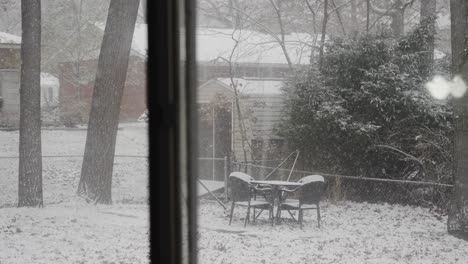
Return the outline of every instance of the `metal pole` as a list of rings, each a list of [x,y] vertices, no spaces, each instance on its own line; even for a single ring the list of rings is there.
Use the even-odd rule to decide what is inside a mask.
[[[199,178],[198,180],[199,182],[202,186],[203,187],[216,199],[218,203],[222,205],[225,210],[226,208],[226,206],[222,203],[223,202],[219,200],[214,193],[209,190],[202,182]]]
[[[300,151],[298,150],[297,149],[297,154],[292,167],[287,180],[289,182],[291,176],[293,171],[299,155]]]
[[[228,199],[228,157],[224,157],[224,185],[225,197],[225,201],[229,200]]]
[[[265,180],[269,177],[277,170],[279,169],[277,168],[280,168],[282,164],[286,162],[292,154],[296,153],[298,151],[293,151],[295,152],[290,153],[283,161],[266,176],[265,176],[263,180]]]
[[[212,107],[212,158],[213,156],[212,165],[212,180],[215,181],[215,162],[214,158],[216,157],[215,154],[215,131],[216,133],[215,124],[215,114],[214,107]]]

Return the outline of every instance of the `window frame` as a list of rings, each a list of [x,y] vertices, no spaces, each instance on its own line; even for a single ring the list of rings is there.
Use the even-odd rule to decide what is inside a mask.
[[[150,207],[152,214],[150,218],[150,228],[152,250],[151,257],[153,263],[197,263],[196,246],[196,192],[197,166],[195,154],[197,143],[197,115],[195,97],[196,79],[195,46],[195,2],[190,0],[164,0],[162,1],[148,1],[146,9],[148,21],[148,75],[147,101],[149,113],[150,183]],[[182,257],[185,253],[189,257],[186,260]],[[180,220],[184,215],[187,216],[185,221]],[[183,233],[183,229],[188,230],[188,234]]]

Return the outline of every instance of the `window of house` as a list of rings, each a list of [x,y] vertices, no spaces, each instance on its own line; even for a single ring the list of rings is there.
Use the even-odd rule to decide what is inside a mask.
[[[47,92],[48,97],[47,97],[49,102],[52,103],[54,100],[54,91],[52,87],[48,87]]]

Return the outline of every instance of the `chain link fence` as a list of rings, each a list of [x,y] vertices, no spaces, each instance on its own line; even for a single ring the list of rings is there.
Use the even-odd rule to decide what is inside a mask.
[[[235,171],[242,171],[254,177],[255,179],[260,180],[268,176],[268,180],[296,181],[305,176],[317,174],[325,177],[326,183],[325,198],[333,201],[348,200],[360,202],[381,203],[396,203],[404,205],[409,205],[422,206],[432,208],[442,213],[446,213],[450,203],[453,188],[452,184],[442,182],[414,181],[343,175],[338,175],[319,172],[299,170],[291,170],[292,164],[285,163],[278,167],[282,160],[261,160],[245,162],[230,161],[226,159],[220,159],[210,160],[210,158],[205,158],[201,161],[215,163],[228,167],[227,173],[222,173],[219,169],[214,179],[227,181],[230,172]]]

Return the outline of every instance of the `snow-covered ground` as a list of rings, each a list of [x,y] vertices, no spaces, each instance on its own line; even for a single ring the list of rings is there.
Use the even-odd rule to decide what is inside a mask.
[[[306,211],[304,218],[304,227],[301,231],[297,223],[286,219],[280,225],[271,226],[267,218],[268,214],[264,212],[257,223],[243,227],[246,208],[236,207],[231,227],[228,224],[230,207],[226,211],[213,200],[201,200],[199,208],[198,255],[199,263],[282,263],[306,264],[313,263],[375,264],[406,263],[457,263],[464,264],[468,263],[468,242],[448,235],[446,229],[446,217],[435,216],[428,210],[423,208],[397,205],[346,202],[334,203],[323,202],[322,207],[322,228],[317,228],[316,211]],[[285,211],[281,216],[285,218],[289,216]]]
[[[18,160],[14,158],[0,158],[0,263],[147,263],[149,250],[149,210],[147,201],[148,195],[148,163],[146,158],[148,154],[147,129],[144,124],[122,124],[118,133],[116,155],[139,156],[144,157],[116,157],[115,160],[112,192],[114,204],[110,206],[96,206],[88,204],[75,196],[79,179],[86,136],[86,130],[42,130],[42,151],[44,156],[74,156],[72,157],[43,157],[43,174],[44,208],[16,208],[18,181]],[[18,131],[0,131],[0,157],[18,157]]]

